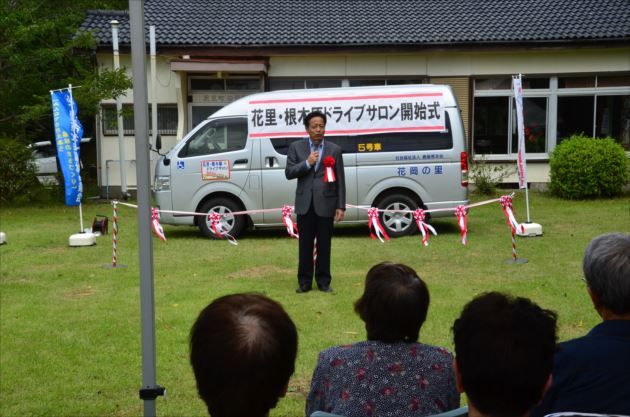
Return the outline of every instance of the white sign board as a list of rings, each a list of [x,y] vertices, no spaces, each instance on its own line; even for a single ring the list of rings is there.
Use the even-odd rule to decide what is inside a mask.
[[[442,92],[436,91],[410,92],[355,95],[346,95],[318,97],[315,91],[309,98],[291,96],[269,99],[254,99],[249,102],[248,118],[250,137],[254,138],[267,137],[293,137],[306,135],[303,123],[304,117],[312,111],[318,110],[327,115],[326,135],[360,135],[398,131],[445,131],[444,101]]]

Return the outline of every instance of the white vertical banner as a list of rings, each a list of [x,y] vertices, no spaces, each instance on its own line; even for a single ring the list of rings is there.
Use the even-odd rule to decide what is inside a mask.
[[[526,163],[526,154],[524,136],[523,100],[522,91],[521,73],[517,76],[512,76],[512,82],[516,107],[518,140],[518,145],[517,164],[519,179],[519,189],[527,188]]]

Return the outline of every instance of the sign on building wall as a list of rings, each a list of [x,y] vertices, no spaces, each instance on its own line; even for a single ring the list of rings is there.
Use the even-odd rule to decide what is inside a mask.
[[[357,135],[396,131],[445,131],[444,108],[443,93],[424,91],[385,94],[355,95],[342,95],[331,97],[317,97],[314,92],[312,97],[304,98],[289,96],[285,98],[257,99],[249,101],[248,118],[250,137],[292,137],[305,135],[303,120],[308,113],[317,110],[326,114],[327,118],[326,134],[331,135]]]

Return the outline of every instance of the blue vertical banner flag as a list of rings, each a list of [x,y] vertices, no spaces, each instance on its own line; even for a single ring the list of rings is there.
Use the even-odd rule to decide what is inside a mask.
[[[78,206],[81,204],[83,189],[80,174],[80,144],[83,134],[83,128],[77,117],[77,107],[72,95],[72,90],[70,88],[61,90],[51,91],[53,116],[54,122],[57,153],[64,179],[65,191],[65,200],[67,206]]]

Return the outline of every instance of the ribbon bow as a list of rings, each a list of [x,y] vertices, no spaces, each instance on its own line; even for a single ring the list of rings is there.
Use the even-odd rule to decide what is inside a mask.
[[[465,205],[457,205],[455,213],[456,214],[458,223],[461,233],[461,243],[466,245],[467,241],[467,211]]]
[[[290,237],[294,237],[299,239],[297,224],[294,223],[292,219],[292,210],[291,206],[285,205],[282,208],[282,221],[285,226]]]
[[[378,213],[378,208],[374,207],[368,208],[369,225],[370,235],[373,240],[377,238],[383,243],[385,241],[390,239],[389,237],[380,223]]]
[[[517,230],[520,230],[524,235],[524,227],[516,221],[513,211],[512,202],[512,197],[508,195],[504,195],[506,196],[501,196],[499,200],[502,207],[507,220],[507,222],[511,229],[512,234],[516,233]]]
[[[210,220],[212,229],[216,237],[222,239],[226,238],[230,244],[236,245],[238,244],[235,238],[229,234],[223,222],[222,223],[223,215],[216,212],[210,212],[208,216],[208,220]]]
[[[155,233],[161,241],[166,241],[166,239],[163,228],[159,222],[159,217],[158,210],[154,208],[151,208],[152,222],[152,228]]]
[[[418,208],[414,211],[413,216],[415,220],[418,227],[422,234],[422,242],[424,246],[428,246],[428,242],[429,232],[430,231],[437,236],[435,229],[430,225],[424,222],[426,216],[423,209]]]
[[[328,156],[324,158],[323,162],[325,169],[324,182],[331,183],[336,181],[335,175],[333,169],[336,161],[335,160],[332,156]]]

